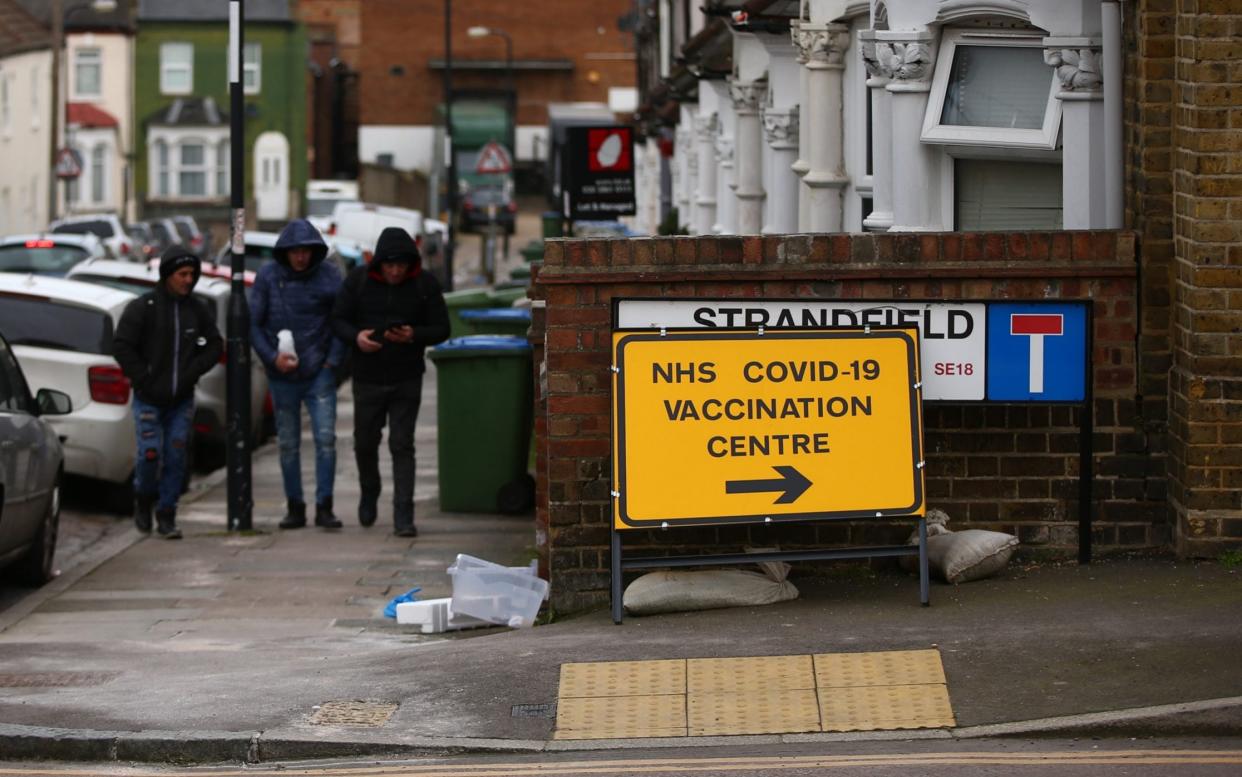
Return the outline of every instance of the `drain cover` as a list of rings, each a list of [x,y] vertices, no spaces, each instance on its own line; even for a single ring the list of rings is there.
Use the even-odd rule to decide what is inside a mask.
[[[323,703],[310,718],[310,723],[314,725],[360,727],[379,727],[385,725],[398,707],[397,703],[369,700],[353,700],[349,701],[331,701]]]
[[[0,688],[49,688],[95,686],[108,682],[119,676],[120,672],[37,672],[33,673],[0,673]]]
[[[546,703],[542,704],[525,704],[513,705],[511,708],[511,717],[538,717],[555,718],[557,705],[554,703]]]

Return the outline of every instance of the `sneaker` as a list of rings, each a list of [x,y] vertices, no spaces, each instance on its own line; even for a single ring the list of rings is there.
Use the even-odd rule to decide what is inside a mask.
[[[156,529],[157,533],[161,538],[172,540],[182,538],[182,533],[177,527],[175,522],[176,510],[157,510],[155,514],[157,526]]]
[[[153,510],[155,499],[154,497],[145,495],[136,495],[135,500],[134,522],[137,529],[142,532],[148,534],[152,531],[153,525]]]
[[[363,496],[359,502],[357,514],[360,524],[364,527],[369,527],[375,524],[378,516],[377,498],[370,498]]]
[[[324,501],[317,504],[314,521],[316,526],[325,529],[340,529],[343,525],[341,521],[337,519],[333,513],[333,501],[332,497],[328,497]]]
[[[288,500],[287,505],[287,513],[278,525],[280,529],[295,529],[304,527],[306,524],[306,506],[304,502],[295,500]]]
[[[406,537],[410,538],[419,536],[416,527],[412,524],[409,525],[396,527],[394,530],[394,535],[398,537]]]

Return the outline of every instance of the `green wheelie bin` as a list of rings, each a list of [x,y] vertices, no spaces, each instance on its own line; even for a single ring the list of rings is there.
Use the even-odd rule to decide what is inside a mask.
[[[460,312],[461,320],[472,330],[472,334],[487,334],[510,335],[525,337],[530,326],[532,317],[530,308],[488,308],[466,309]]]
[[[533,419],[532,351],[524,336],[477,335],[450,339],[428,351],[437,372],[437,407],[440,507],[447,512],[499,513],[514,514],[528,510],[534,503],[534,478],[527,472]]]
[[[450,321],[450,337],[460,337],[471,333],[471,328],[462,321],[460,314],[463,309],[468,309],[494,306],[495,304],[489,295],[491,291],[487,288],[473,288],[443,293]]]

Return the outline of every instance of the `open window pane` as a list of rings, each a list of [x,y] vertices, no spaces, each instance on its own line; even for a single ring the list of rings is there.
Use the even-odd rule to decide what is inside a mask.
[[[1050,72],[1040,49],[1025,47],[958,45],[955,51],[940,121],[944,125],[1022,129],[1038,129],[1042,127],[1048,102]]]
[[[955,167],[956,230],[963,231],[1062,230],[1062,169],[1060,164],[1014,161],[956,159]]]

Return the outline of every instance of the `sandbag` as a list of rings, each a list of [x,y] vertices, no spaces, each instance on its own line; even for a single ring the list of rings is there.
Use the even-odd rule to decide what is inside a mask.
[[[994,575],[1006,566],[1019,542],[1015,536],[1005,533],[974,529],[955,532],[947,528],[948,515],[940,510],[931,508],[926,515],[928,539],[927,546],[929,573],[952,584],[974,581]],[[907,571],[918,572],[918,556],[905,556],[900,559],[901,566]],[[917,530],[910,535],[907,544],[916,545],[918,541]]]
[[[928,541],[929,563],[936,568],[947,582],[955,584],[989,577],[1005,567],[1018,544],[1018,538],[1005,533],[983,530],[964,530],[935,537],[935,550],[933,563],[933,541]]]
[[[626,612],[637,615],[771,604],[796,598],[798,594],[796,587],[786,579],[790,566],[782,562],[765,562],[760,565],[764,570],[764,574],[740,570],[709,570],[699,571],[665,570],[648,573],[633,581],[626,589],[623,596],[623,605]]]

